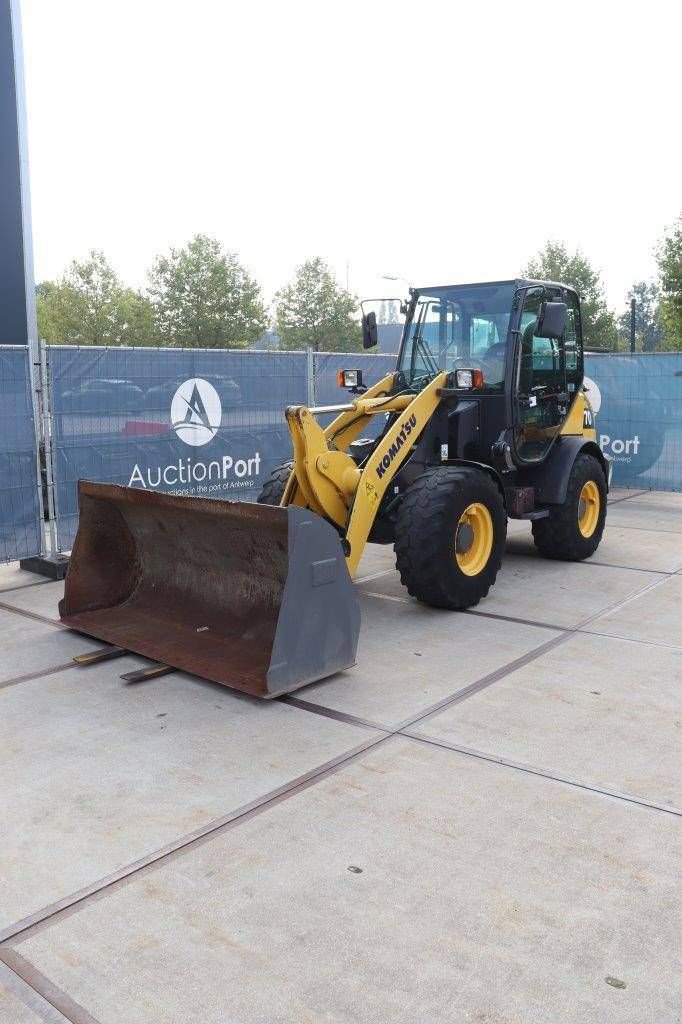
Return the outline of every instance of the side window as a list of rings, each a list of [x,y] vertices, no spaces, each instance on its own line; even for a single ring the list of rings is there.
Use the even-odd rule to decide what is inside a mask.
[[[518,369],[517,419],[515,437],[517,452],[525,462],[538,462],[544,457],[560,427],[564,416],[563,394],[565,390],[565,362],[563,345],[556,339],[537,337],[538,319],[543,298],[549,298],[546,288],[530,288],[525,296],[520,328],[521,334]]]
[[[538,391],[563,391],[565,386],[564,360],[562,356],[562,346],[557,340],[539,337],[535,334],[542,301],[545,296],[542,288],[530,290],[526,296],[521,322],[521,331],[522,337],[520,355],[519,389],[521,394],[528,395]]]

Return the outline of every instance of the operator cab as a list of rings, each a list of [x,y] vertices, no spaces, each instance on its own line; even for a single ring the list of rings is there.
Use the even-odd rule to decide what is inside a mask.
[[[556,283],[524,280],[412,289],[397,363],[407,389],[419,391],[440,371],[479,370],[469,397],[474,405],[465,416],[451,415],[450,457],[490,460],[491,448],[505,432],[517,467],[543,461],[567,416],[571,404],[583,381],[583,362],[578,295],[571,289]]]

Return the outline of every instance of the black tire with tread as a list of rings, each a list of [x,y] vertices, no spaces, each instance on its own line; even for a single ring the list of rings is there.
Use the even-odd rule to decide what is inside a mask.
[[[532,530],[535,545],[542,557],[572,561],[580,561],[591,556],[599,545],[604,529],[607,505],[607,486],[602,466],[594,456],[585,453],[577,455],[570,474],[565,502],[561,505],[552,506],[549,517],[533,521]],[[587,538],[581,534],[578,524],[578,507],[583,485],[590,480],[594,481],[599,489],[601,504],[598,522],[593,534]]]
[[[272,471],[264,483],[258,496],[257,503],[279,506],[293,468],[293,462],[289,461],[281,465]]]
[[[472,607],[488,594],[500,567],[505,546],[507,518],[501,493],[493,478],[483,471],[467,466],[443,466],[427,471],[411,484],[400,506],[396,523],[395,540],[396,565],[402,582],[410,595],[431,606],[455,610]],[[469,576],[462,572],[455,557],[455,536],[460,518],[465,509],[474,502],[484,503],[491,515],[493,526],[493,540],[491,553],[482,571],[477,576]]]

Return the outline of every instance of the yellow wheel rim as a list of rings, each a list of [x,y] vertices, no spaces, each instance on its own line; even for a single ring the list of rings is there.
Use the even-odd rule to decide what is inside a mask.
[[[458,522],[455,538],[455,556],[459,568],[466,576],[476,576],[483,570],[489,559],[492,550],[494,533],[492,518],[488,509],[484,504],[475,501],[465,509]]]
[[[580,493],[578,505],[578,524],[581,535],[586,538],[592,537],[598,525],[601,506],[601,496],[597,484],[589,479],[584,485]]]

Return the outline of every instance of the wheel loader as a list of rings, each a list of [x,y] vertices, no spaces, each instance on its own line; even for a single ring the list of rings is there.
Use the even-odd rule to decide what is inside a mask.
[[[286,408],[294,456],[267,479],[256,504],[187,497],[85,481],[79,483],[79,525],[59,612],[65,624],[114,645],[248,693],[270,698],[349,667],[355,662],[360,616],[352,579],[367,543],[394,544],[397,569],[409,595],[433,607],[456,610],[472,607],[487,595],[501,565],[508,518],[529,520],[539,553],[551,559],[582,560],[595,552],[604,528],[611,465],[597,445],[593,412],[583,388],[583,359],[579,297],[573,289],[558,283],[519,279],[500,282],[410,289],[396,370],[366,388],[360,370],[339,370],[339,384],[348,390],[348,400],[332,406]],[[376,314],[370,310],[362,318],[363,346],[370,349],[377,341]],[[362,435],[379,424],[378,437]]]

